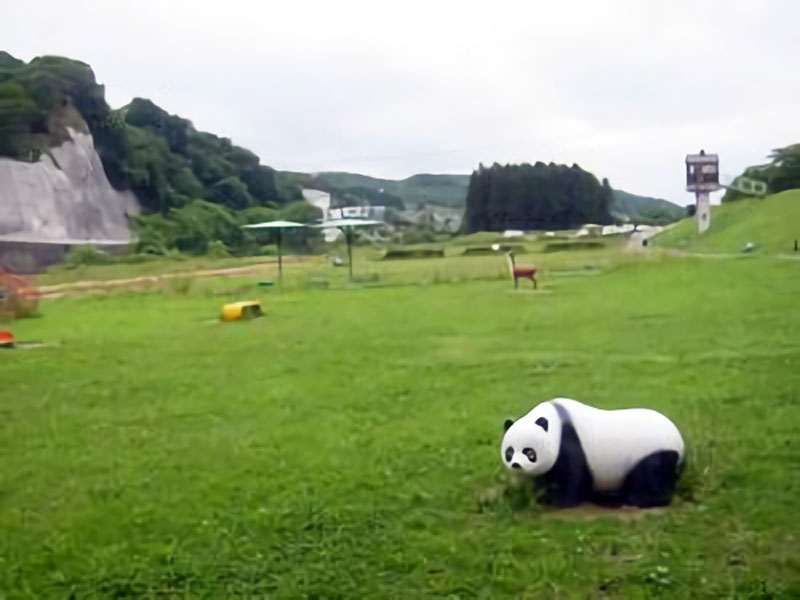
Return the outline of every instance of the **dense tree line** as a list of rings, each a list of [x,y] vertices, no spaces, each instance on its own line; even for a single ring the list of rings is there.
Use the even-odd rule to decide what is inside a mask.
[[[149,100],[138,98],[119,110],[111,110],[105,100],[103,85],[98,85],[88,64],[60,57],[40,57],[26,63],[0,51],[0,155],[34,162],[45,152],[69,139],[68,127],[91,133],[108,178],[114,188],[134,190],[145,214],[134,223],[141,238],[140,251],[163,252],[173,249],[197,254],[204,253],[212,242],[221,241],[234,252],[253,251],[255,245],[269,241],[269,236],[241,230],[240,225],[252,221],[252,217],[312,220],[320,217],[319,211],[302,201],[299,185],[286,180],[279,191],[274,170],[260,163],[258,156],[222,137],[196,130],[189,120],[168,113]]]
[[[195,130],[190,121],[168,113],[147,99],[135,98],[129,105],[115,112],[98,129],[96,139],[100,154],[112,184],[134,190],[147,210],[166,214],[170,209],[182,207],[194,199],[203,199],[236,211],[255,206],[276,206],[283,203],[276,190],[274,170],[259,163],[259,158],[249,150],[233,145],[229,139]]]
[[[773,150],[769,156],[771,160],[768,164],[750,167],[745,170],[744,176],[767,184],[769,193],[776,193],[790,189],[800,189],[800,144],[794,144]],[[743,193],[729,188],[722,198],[722,202],[734,201],[747,196]]]
[[[35,161],[48,147],[59,144],[70,138],[66,127],[86,130],[87,123],[90,128],[108,117],[110,110],[104,99],[104,87],[97,84],[90,67],[83,63],[62,58],[48,56],[35,58],[29,63],[25,63],[0,50],[0,155],[25,160]]]
[[[587,223],[607,224],[613,222],[610,210],[613,193],[607,179],[601,184],[594,176],[576,165],[568,166],[538,162],[534,164],[504,165],[495,164],[488,169],[482,165],[472,173],[468,189],[464,226],[468,232],[483,231],[501,231],[507,229],[534,230],[571,228]]]

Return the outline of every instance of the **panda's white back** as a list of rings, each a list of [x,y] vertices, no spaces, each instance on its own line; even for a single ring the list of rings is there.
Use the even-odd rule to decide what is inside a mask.
[[[684,444],[678,428],[665,416],[653,410],[636,408],[632,409],[605,410],[591,407],[571,399],[558,398],[551,401],[566,409],[580,441],[597,490],[602,491],[614,489],[621,484],[628,472],[636,466],[640,460],[655,452],[666,450],[678,451],[679,460],[683,458]]]

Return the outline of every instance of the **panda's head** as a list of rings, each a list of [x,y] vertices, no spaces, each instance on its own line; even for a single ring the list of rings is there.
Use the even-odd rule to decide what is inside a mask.
[[[513,471],[530,476],[538,476],[547,473],[554,465],[558,455],[561,433],[561,422],[555,410],[549,402],[539,405],[527,414],[516,421],[509,419],[505,421],[505,432],[501,446],[501,455],[504,465]]]

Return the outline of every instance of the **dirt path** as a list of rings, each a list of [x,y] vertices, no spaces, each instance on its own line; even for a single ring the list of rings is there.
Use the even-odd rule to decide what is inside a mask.
[[[53,299],[71,295],[104,292],[124,288],[133,288],[154,285],[161,281],[178,278],[196,278],[229,277],[252,275],[270,270],[266,268],[277,264],[277,260],[246,266],[188,271],[181,271],[156,275],[148,275],[129,278],[102,280],[88,280],[59,284],[40,286],[39,290],[43,298]],[[284,258],[284,262],[298,262],[296,260]]]

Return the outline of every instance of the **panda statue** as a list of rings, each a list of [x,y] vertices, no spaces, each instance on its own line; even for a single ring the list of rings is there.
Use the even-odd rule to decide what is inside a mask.
[[[502,460],[509,470],[534,478],[535,484],[543,484],[545,502],[562,508],[576,506],[584,502],[618,506],[627,505],[643,508],[668,505],[671,501],[679,475],[683,468],[684,444],[679,430],[667,417],[653,410],[638,408],[614,410],[597,409],[572,399],[557,398],[540,404],[517,420],[507,419],[501,449]]]

